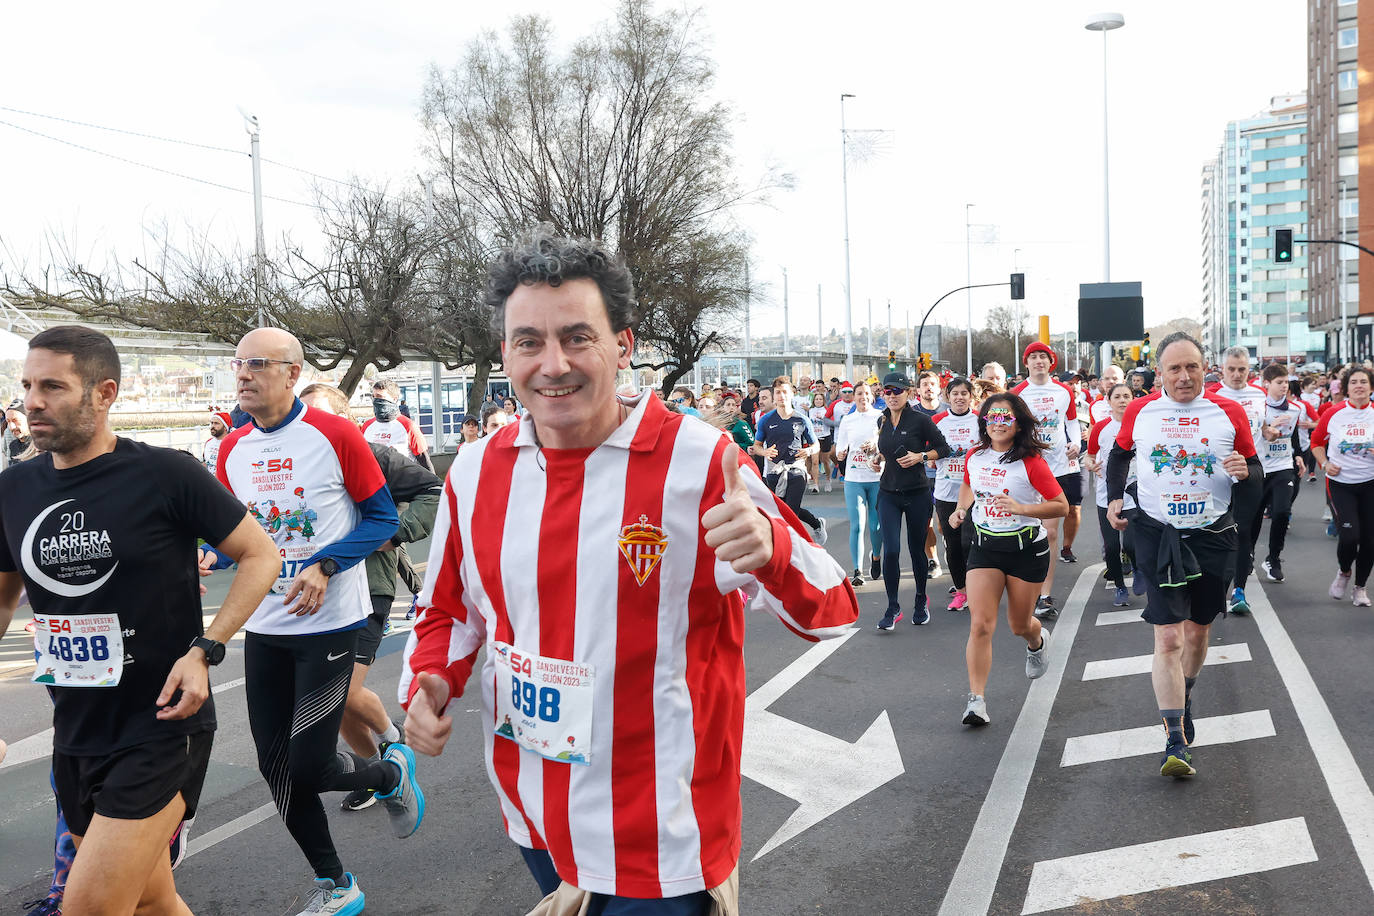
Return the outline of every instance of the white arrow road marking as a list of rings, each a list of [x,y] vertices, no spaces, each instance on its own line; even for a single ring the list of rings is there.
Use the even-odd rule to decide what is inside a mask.
[[[1318,861],[1304,818],[1297,818],[1152,842],[1035,863],[1022,913],[1031,914],[1163,889],[1200,883]]]
[[[904,767],[887,712],[883,710],[854,744],[767,711],[768,707],[860,630],[854,628],[842,636],[817,643],[746,699],[741,773],[748,778],[799,802],[799,807],[753,857],[754,861],[904,772]]]

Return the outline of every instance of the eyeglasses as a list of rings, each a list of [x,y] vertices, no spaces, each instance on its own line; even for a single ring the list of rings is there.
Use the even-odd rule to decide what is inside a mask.
[[[896,387],[884,387],[882,392],[886,395],[900,395],[905,394],[907,389]]]
[[[675,404],[682,404],[686,403],[686,398],[679,397],[677,398],[672,398],[671,402]]]
[[[1015,426],[1017,423],[1015,416],[1011,411],[999,410],[992,410],[984,417],[986,425]]]
[[[229,360],[229,366],[232,371],[237,372],[245,366],[252,372],[261,372],[270,364],[280,364],[293,365],[293,361],[256,357],[252,358],[233,358]]]

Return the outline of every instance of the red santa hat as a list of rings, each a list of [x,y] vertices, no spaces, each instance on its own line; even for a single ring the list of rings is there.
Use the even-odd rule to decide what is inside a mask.
[[[1042,352],[1049,356],[1051,361],[1050,369],[1053,370],[1057,364],[1057,356],[1052,348],[1040,341],[1037,340],[1030,343],[1025,349],[1023,354],[1022,361],[1024,362],[1029,355],[1036,352]]]
[[[213,416],[218,417],[225,425],[226,429],[232,430],[233,428],[229,412],[218,411],[213,413]]]

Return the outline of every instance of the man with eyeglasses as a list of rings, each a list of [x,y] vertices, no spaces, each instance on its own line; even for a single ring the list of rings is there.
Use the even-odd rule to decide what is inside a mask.
[[[351,679],[357,640],[372,610],[363,560],[397,533],[398,515],[379,466],[360,431],[349,419],[306,407],[293,393],[302,371],[303,351],[297,338],[279,328],[257,328],[243,337],[232,361],[240,405],[252,416],[252,423],[233,431],[221,444],[217,473],[220,481],[241,499],[276,544],[281,558],[279,576],[246,625],[245,670],[249,720],[260,769],[289,832],[314,868],[315,883],[299,916],[362,911],[363,896],[355,878],[342,867],[319,794],[326,791],[372,790],[387,808],[395,836],[406,837],[417,829],[424,813],[424,798],[415,782],[415,757],[407,746],[392,743],[380,759],[369,760],[335,748]]]

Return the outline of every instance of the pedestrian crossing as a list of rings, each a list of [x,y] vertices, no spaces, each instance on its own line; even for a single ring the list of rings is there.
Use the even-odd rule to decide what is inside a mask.
[[[1033,862],[1020,913],[1028,914],[1083,907],[1124,897],[1308,865],[1319,861],[1308,816],[1296,816],[1179,836],[1161,837],[1150,842],[1076,852]],[[1272,703],[1290,698],[1369,881],[1374,883],[1374,796],[1260,584],[1253,582],[1248,592],[1258,634],[1278,670],[1287,692],[1267,695]],[[1057,768],[1081,770],[1119,760],[1155,757],[1163,746],[1162,726],[1157,723],[1065,737]],[[1247,747],[1277,739],[1300,743],[1300,734],[1281,735],[1269,708],[1255,708],[1196,719],[1196,747]],[[1091,658],[1084,664],[1081,683],[1150,675],[1152,655],[1092,659],[1091,647],[1080,642],[1080,650]],[[1250,642],[1211,645],[1205,665],[1243,665],[1253,661]],[[1093,629],[1142,623],[1137,609],[1098,612]]]

